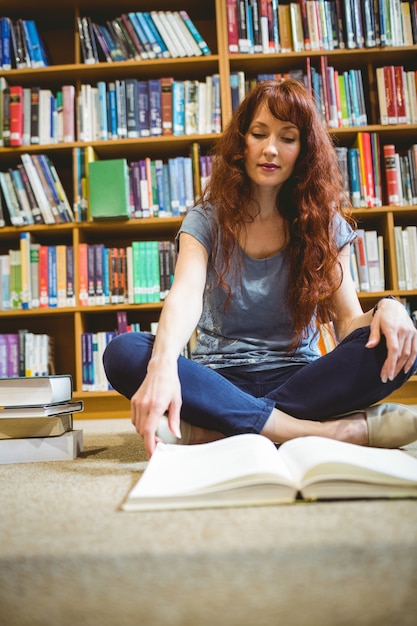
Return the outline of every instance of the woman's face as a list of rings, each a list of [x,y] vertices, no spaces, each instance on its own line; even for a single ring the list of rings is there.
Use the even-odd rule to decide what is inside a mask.
[[[301,148],[300,133],[297,127],[290,122],[276,119],[264,103],[257,110],[246,134],[245,165],[246,172],[253,184],[264,188],[268,187],[272,190],[278,192],[282,185],[292,175]]]

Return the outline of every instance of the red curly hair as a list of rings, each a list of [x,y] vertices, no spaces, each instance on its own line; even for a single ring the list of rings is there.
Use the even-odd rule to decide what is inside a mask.
[[[238,248],[239,236],[248,218],[247,202],[251,195],[251,181],[245,171],[245,135],[260,105],[265,103],[274,117],[283,121],[289,121],[300,130],[301,149],[293,174],[283,185],[277,197],[277,209],[287,222],[289,235],[288,250],[290,258],[290,287],[288,295],[288,305],[293,321],[295,330],[294,347],[298,344],[315,314],[318,323],[328,323],[332,318],[331,297],[340,285],[342,277],[338,259],[339,252],[332,228],[334,215],[338,212],[348,219],[346,208],[348,204],[345,194],[339,166],[333,144],[318,114],[314,99],[299,81],[290,79],[280,82],[271,80],[258,82],[238,108],[214,149],[213,168],[210,181],[202,195],[202,204],[214,206],[222,236],[221,241],[223,262],[221,267],[216,268],[220,283],[230,295],[230,288],[225,279],[226,272],[232,271],[231,262],[234,251]]]

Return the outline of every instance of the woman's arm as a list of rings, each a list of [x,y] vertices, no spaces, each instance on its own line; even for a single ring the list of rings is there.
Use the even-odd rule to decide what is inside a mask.
[[[364,326],[370,326],[370,334],[367,347],[374,348],[380,341],[381,335],[385,335],[388,353],[387,358],[381,369],[381,381],[391,380],[403,369],[407,373],[413,365],[417,357],[417,331],[404,306],[399,301],[388,299],[382,299],[374,316],[372,309],[364,314],[359,301],[351,275],[350,264],[350,248],[348,244],[341,250],[339,258],[343,272],[343,278],[342,283],[335,295],[333,301],[336,313],[334,324],[337,336],[340,341],[354,330]]]
[[[152,355],[148,365],[147,375],[139,388],[131,398],[131,417],[137,431],[143,438],[148,455],[152,454],[157,441],[155,435],[160,417],[167,411],[170,428],[175,435],[180,437],[179,427],[180,421],[181,391],[177,368],[177,359],[195,329],[201,315],[203,294],[206,280],[208,254],[203,245],[190,235],[183,232],[180,236],[180,247],[175,270],[174,280],[168,295],[165,300],[159,322]]]

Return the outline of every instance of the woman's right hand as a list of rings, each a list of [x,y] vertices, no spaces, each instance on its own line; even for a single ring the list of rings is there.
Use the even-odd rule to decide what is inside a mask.
[[[159,366],[151,360],[148,368],[148,372],[142,384],[131,398],[131,421],[143,440],[148,457],[151,456],[159,440],[156,434],[160,418],[166,413],[168,417],[168,422],[171,430],[176,437],[180,438],[180,410],[182,402],[180,382],[178,377],[177,364],[173,367]]]

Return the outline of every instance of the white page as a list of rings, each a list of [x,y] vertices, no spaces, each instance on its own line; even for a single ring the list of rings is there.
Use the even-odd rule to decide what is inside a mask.
[[[238,479],[240,475],[267,474],[265,475],[279,474],[282,478],[282,483],[292,485],[292,480],[289,472],[272,442],[260,435],[245,434],[223,439],[212,443],[186,446],[165,444],[158,444],[154,453],[143,475],[131,492],[129,497],[154,496],[173,496],[199,490],[206,489],[215,484]]]
[[[285,443],[280,449],[280,453],[294,476],[298,484],[308,484],[313,477],[333,478],[347,478],[344,469],[353,465],[357,467],[349,470],[349,475],[359,480],[368,478],[386,484],[392,484],[407,481],[417,484],[417,460],[401,450],[394,450],[371,448],[324,438],[311,436],[295,439]],[[322,465],[320,470],[313,470],[316,465]]]

